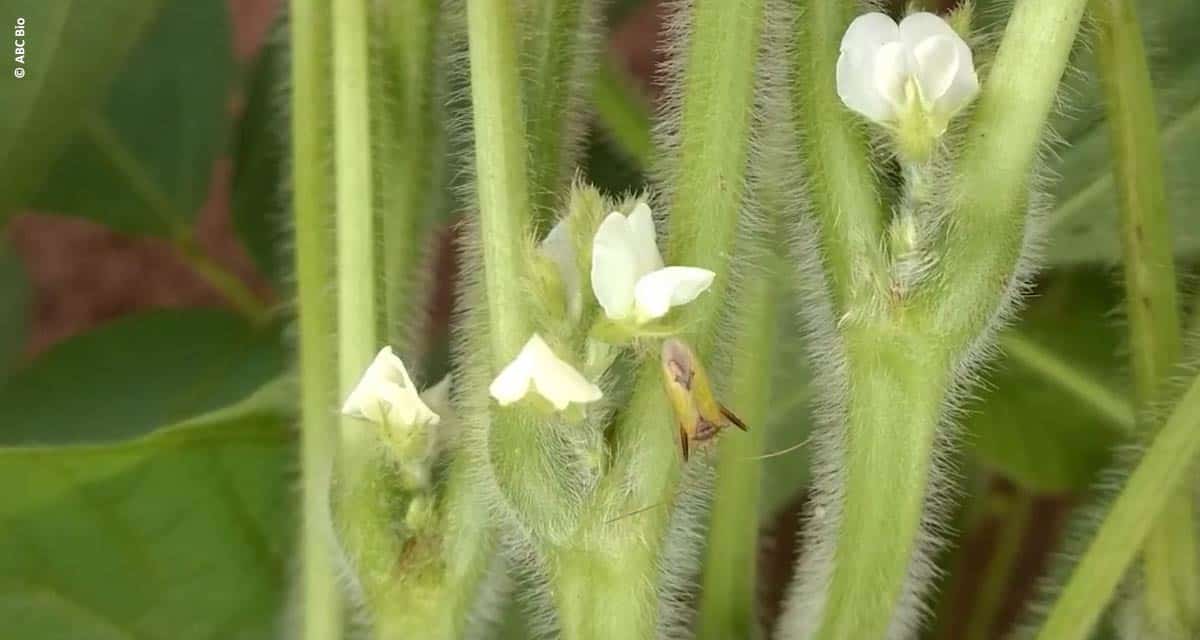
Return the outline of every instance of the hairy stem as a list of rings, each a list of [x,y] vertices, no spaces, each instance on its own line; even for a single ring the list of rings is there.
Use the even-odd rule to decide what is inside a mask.
[[[1097,0],[1092,4],[1100,26],[1097,48],[1105,88],[1115,163],[1114,176],[1120,197],[1119,206],[1135,404],[1139,412],[1139,431],[1148,437],[1155,426],[1148,411],[1161,399],[1164,384],[1181,355],[1181,323],[1172,250],[1172,235],[1163,174],[1163,162],[1153,90],[1140,28],[1131,0]],[[1184,485],[1169,502],[1165,512],[1150,532],[1143,550],[1141,605],[1152,625],[1183,630],[1200,627],[1200,573],[1197,562],[1196,518],[1193,487]]]
[[[421,311],[412,299],[421,292],[419,270],[426,253],[428,224],[442,204],[444,155],[443,107],[436,101],[440,96],[438,53],[443,23],[439,0],[389,0],[380,13],[383,35],[380,48],[390,63],[383,68],[393,73],[371,83],[375,95],[382,97],[371,107],[380,113],[378,120],[382,140],[374,145],[386,159],[379,183],[383,207],[382,223],[386,335],[389,343],[397,347],[403,346],[414,316]]]
[[[941,245],[935,285],[897,296],[882,284],[875,247],[880,241],[880,219],[862,145],[856,141],[833,89],[837,43],[852,16],[854,3],[809,3],[800,35],[801,81],[817,86],[797,93],[807,163],[813,184],[809,187],[820,233],[825,275],[836,312],[848,379],[839,473],[841,501],[831,564],[808,574],[811,581],[830,573],[824,597],[807,605],[818,607],[814,638],[905,637],[917,617],[910,608],[923,593],[921,539],[936,432],[959,369],[1012,293],[1025,243],[1028,194],[1037,148],[1084,9],[1085,0],[1046,3],[1035,0],[1018,0],[993,68],[983,87],[964,151],[957,161],[951,223]],[[790,619],[806,630],[810,624],[799,609]],[[1035,69],[1026,64],[1031,56],[1041,61]],[[878,531],[890,531],[881,544]],[[812,594],[810,584],[800,595]]]
[[[528,336],[528,321],[522,299],[523,273],[521,244],[531,212],[526,157],[525,126],[522,114],[517,46],[516,5],[508,0],[467,0],[475,150],[476,181],[483,246],[487,315],[492,365],[498,369],[515,356]]]
[[[370,130],[368,0],[334,0],[332,7],[333,44],[335,188],[338,321],[338,372],[341,397],[348,396],[378,349],[375,292],[376,279],[373,181]],[[338,536],[370,604],[386,587],[397,555],[388,500],[393,488],[383,447],[379,447],[373,425],[343,416],[335,472],[333,497]]]
[[[1118,584],[1157,522],[1165,513],[1170,502],[1192,474],[1197,453],[1200,449],[1200,378],[1196,378],[1152,442],[1111,507],[1092,541],[1051,610],[1037,636],[1038,640],[1081,640],[1087,637],[1104,611]]]
[[[303,512],[301,536],[302,560],[302,636],[304,640],[339,640],[342,628],[342,598],[337,580],[332,541],[327,535],[332,523],[329,508],[329,474],[335,446],[332,412],[337,385],[333,339],[334,313],[326,292],[333,271],[331,244],[327,239],[328,211],[332,187],[325,167],[330,118],[325,60],[328,53],[327,12],[319,0],[291,0],[290,12],[291,62],[291,122],[295,264],[298,300],[299,358],[301,401],[301,449]]]
[[[687,65],[682,84],[678,146],[672,149],[675,171],[670,206],[668,263],[708,268],[718,274],[709,292],[693,303],[688,314],[695,318],[687,332],[702,355],[709,350],[730,278],[730,262],[745,192],[747,161],[749,154],[759,42],[763,26],[763,0],[747,0],[731,3],[720,0],[697,0],[691,5],[691,39],[687,47]]]
[[[537,218],[542,221],[550,220],[561,196],[560,189],[567,183],[579,134],[577,124],[571,120],[580,117],[579,98],[593,58],[586,50],[595,38],[596,16],[600,2],[596,0],[542,0],[530,4],[526,21],[528,47],[524,54],[527,72],[525,103],[527,140],[530,150],[529,178],[532,201]]]
[[[750,426],[750,432],[721,439],[708,545],[703,563],[704,569],[698,619],[698,639],[761,638],[758,622],[757,562],[760,516],[761,455],[766,428],[765,424],[770,397],[772,364],[776,341],[778,280],[773,274],[763,273],[742,283],[739,307],[744,325],[734,350],[735,358],[728,401],[730,408]]]
[[[811,0],[804,4],[802,19],[798,20],[794,98],[794,116],[801,132],[800,146],[808,197],[816,217],[824,269],[837,315],[842,315],[856,296],[869,296],[882,282],[883,260],[879,247],[885,216],[871,168],[865,136],[837,95],[835,73],[840,39],[857,12],[858,2],[843,0]]]
[[[945,240],[941,272],[945,283],[935,290],[928,315],[936,331],[946,333],[950,342],[965,346],[992,322],[1000,301],[1008,297],[1025,244],[1031,176],[1049,115],[1088,0],[1065,0],[1047,3],[1036,0],[1018,0],[990,72],[984,81],[963,152],[957,163],[955,217]],[[1029,59],[1037,59],[1039,64],[1031,68]]]

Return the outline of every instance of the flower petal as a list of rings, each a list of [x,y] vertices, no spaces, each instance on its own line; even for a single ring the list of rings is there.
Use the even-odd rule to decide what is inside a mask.
[[[401,359],[397,357],[389,346],[385,346],[379,352],[358,383],[348,396],[342,408],[343,414],[380,423],[388,422],[398,425],[437,424],[440,418],[421,399]]]
[[[625,217],[614,211],[602,222],[594,236],[591,273],[591,283],[593,291],[608,318],[616,320],[623,319],[632,313],[634,300],[634,289],[638,276],[638,259],[630,227]]]
[[[899,39],[903,41],[909,50],[914,51],[925,40],[936,37],[948,37],[955,40],[962,40],[947,21],[935,14],[926,12],[916,12],[905,17],[900,23],[898,28],[899,34]]]
[[[577,263],[577,256],[571,233],[570,222],[568,218],[563,218],[553,227],[543,240],[540,246],[541,250],[557,267],[564,286],[569,317],[578,318],[582,311],[581,275]]]
[[[638,202],[634,209],[629,215],[627,219],[633,241],[634,252],[637,257],[637,278],[663,267],[664,263],[657,246],[657,236],[650,207],[645,202]]]
[[[637,283],[635,290],[636,304],[639,318],[645,320],[656,319],[666,314],[672,307],[687,304],[709,288],[716,274],[708,269],[674,266],[664,268],[643,276]]]
[[[980,86],[977,74],[974,66],[972,53],[965,42],[958,40],[955,44],[959,64],[955,75],[947,90],[938,98],[934,101],[933,110],[935,114],[947,121],[971,102],[979,92]]]
[[[602,396],[601,390],[589,381],[575,368],[557,357],[547,344],[536,333],[528,344],[529,356],[534,363],[532,367],[534,385],[538,392],[558,410],[564,410],[571,403],[587,403],[599,400]]]
[[[916,65],[914,74],[926,105],[931,105],[944,96],[957,76],[960,63],[956,37],[936,36],[924,40],[912,50]]]
[[[518,401],[527,394],[532,382],[532,363],[526,355],[527,345],[496,377],[489,386],[489,393],[502,406],[506,406]]]
[[[908,102],[906,88],[915,64],[909,51],[899,42],[892,42],[884,45],[875,53],[873,63],[873,83],[875,91],[897,111],[904,111]]]
[[[534,334],[511,363],[503,369],[489,387],[489,393],[503,406],[511,404],[525,397],[531,386],[558,410],[563,410],[572,402],[581,403],[594,402],[602,397],[601,390],[585,378],[574,367],[560,359],[538,334]]]
[[[900,30],[895,21],[885,14],[878,12],[872,12],[856,17],[847,28],[840,45],[841,52],[858,51],[869,57],[885,43],[900,40]]]
[[[883,123],[895,120],[895,111],[890,102],[884,99],[875,88],[873,80],[874,53],[877,49],[868,54],[861,51],[843,51],[837,60],[837,89],[839,97],[848,108],[873,121]]]

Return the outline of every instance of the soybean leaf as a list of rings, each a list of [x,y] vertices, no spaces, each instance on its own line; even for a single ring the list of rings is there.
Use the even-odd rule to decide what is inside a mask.
[[[971,406],[966,422],[971,446],[981,462],[1035,492],[1054,493],[1086,489],[1095,479],[1096,473],[1109,464],[1112,449],[1123,435],[1123,428],[1094,406],[1065,391],[1061,385],[1015,357],[1006,356],[994,365],[978,403]],[[1129,397],[1118,348],[1124,334],[1110,313],[1120,305],[1121,290],[1102,273],[1056,273],[1034,298],[1014,330],[1052,356],[1110,390],[1119,397]]]
[[[13,45],[11,65],[6,63],[0,89],[0,171],[0,222],[40,186],[56,158],[78,129],[84,114],[103,98],[123,62],[160,10],[163,0],[111,0],[107,2],[0,0],[0,17]],[[16,61],[16,42],[24,42],[24,63]],[[23,20],[23,35],[17,35],[18,20]]]
[[[0,614],[8,638],[114,640],[259,639],[277,636],[285,588],[290,531],[287,471],[292,447],[280,393],[263,393],[237,406],[126,442],[102,445],[0,449],[0,484],[8,488],[0,505]]]
[[[58,345],[0,384],[0,444],[13,445],[109,442],[141,435],[163,424],[169,424],[232,403],[282,372],[284,356],[278,327],[256,328],[229,311],[196,309],[153,312],[121,319]]]
[[[31,293],[24,269],[18,258],[5,243],[0,242],[0,381],[3,381],[14,366],[20,353],[24,349],[28,330],[28,316]]]
[[[283,283],[288,262],[283,221],[287,205],[282,186],[288,154],[286,110],[282,107],[286,85],[283,76],[286,72],[284,40],[276,38],[268,42],[259,55],[249,82],[246,107],[237,126],[235,142],[232,190],[232,211],[234,227],[257,266],[277,284]]]
[[[170,0],[115,81],[103,107],[84,114],[79,132],[55,164],[32,205],[39,210],[92,219],[120,232],[148,235],[174,235],[186,229],[207,194],[213,164],[224,143],[228,84],[232,71],[229,19],[224,3],[207,0]]]

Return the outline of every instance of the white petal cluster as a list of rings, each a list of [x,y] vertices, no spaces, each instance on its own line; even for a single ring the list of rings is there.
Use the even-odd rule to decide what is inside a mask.
[[[685,304],[695,299],[711,285],[715,273],[706,269],[676,266],[665,267],[656,243],[656,233],[650,208],[644,203],[638,203],[629,217],[613,211],[602,223],[594,236],[591,271],[591,282],[594,294],[609,319],[640,324],[662,317],[673,307]]]
[[[510,405],[524,398],[533,389],[559,411],[566,409],[570,403],[587,403],[599,400],[602,396],[601,390],[593,384],[571,365],[558,357],[540,335],[534,334],[513,361],[508,364],[490,384],[489,393],[502,406]]]
[[[551,230],[543,240],[540,246],[542,253],[551,260],[557,268],[562,278],[566,296],[568,313],[571,318],[578,319],[582,312],[583,299],[580,273],[577,267],[576,260],[577,255],[573,243],[570,218],[563,218]]]
[[[424,402],[417,391],[401,359],[394,354],[390,346],[386,346],[381,349],[356,386],[348,396],[341,410],[343,414],[379,424],[396,426],[435,425],[441,419]]]
[[[841,53],[837,65],[837,88],[839,96],[849,108],[878,123],[893,126],[915,113],[922,113],[934,126],[934,135],[940,135],[951,118],[969,104],[979,91],[979,83],[970,48],[945,20],[934,14],[919,11],[908,16],[898,25],[889,17],[881,13],[869,13],[856,18],[848,28],[841,43]]]

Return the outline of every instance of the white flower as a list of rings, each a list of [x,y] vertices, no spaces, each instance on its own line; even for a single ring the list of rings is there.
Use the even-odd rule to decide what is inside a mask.
[[[644,203],[638,203],[628,218],[617,212],[611,213],[601,224],[594,236],[591,273],[592,288],[607,317],[613,320],[631,319],[638,324],[662,317],[672,308],[692,301],[710,286],[715,276],[714,272],[703,268],[672,266],[665,268],[656,244],[656,234],[650,208]]]
[[[556,266],[561,276],[564,286],[568,313],[571,318],[579,318],[582,312],[583,299],[582,298],[581,275],[578,268],[576,253],[571,232],[569,218],[563,218],[554,226],[543,240],[540,246],[541,250]]]
[[[389,345],[381,349],[356,386],[347,398],[341,410],[343,414],[381,424],[402,425],[433,425],[439,423],[440,417],[431,410],[420,397],[403,363],[392,351]]]
[[[881,13],[869,13],[856,18],[848,28],[841,43],[841,53],[837,65],[837,87],[839,96],[849,108],[878,123],[894,125],[916,112],[923,113],[932,124],[934,135],[940,135],[951,118],[969,103],[979,91],[979,85],[970,48],[945,20],[931,13],[919,12],[908,16],[898,25],[889,17]]]
[[[571,403],[587,403],[599,400],[602,396],[601,390],[589,381],[571,365],[557,357],[540,335],[534,334],[513,361],[506,366],[493,381],[489,388],[490,395],[498,401],[501,406],[506,406],[525,398],[531,387],[560,411],[564,409]]]

